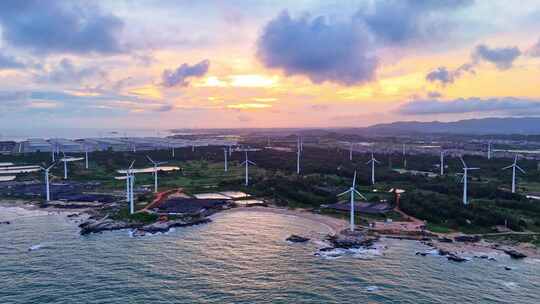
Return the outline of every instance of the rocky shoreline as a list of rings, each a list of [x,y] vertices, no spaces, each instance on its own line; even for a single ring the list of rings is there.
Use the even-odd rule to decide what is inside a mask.
[[[114,220],[107,217],[100,219],[96,219],[91,217],[79,225],[81,235],[86,235],[94,233],[100,233],[106,231],[110,231],[126,229],[133,229],[134,231],[133,236],[142,236],[148,233],[148,234],[161,233],[166,232],[175,227],[184,227],[202,224],[211,222],[211,219],[204,217],[186,217],[179,219],[164,221],[160,221],[150,224],[145,224],[137,222],[131,222],[119,220]]]

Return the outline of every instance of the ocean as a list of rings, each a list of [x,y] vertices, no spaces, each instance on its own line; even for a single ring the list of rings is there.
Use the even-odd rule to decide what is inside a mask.
[[[497,262],[474,258],[464,263],[455,263],[437,255],[417,256],[415,252],[429,249],[418,242],[384,239],[377,250],[345,252],[335,252],[329,255],[316,255],[317,249],[325,245],[318,241],[292,245],[284,240],[291,234],[321,236],[328,232],[328,228],[310,220],[294,216],[248,211],[220,214],[209,224],[177,229],[164,234],[132,238],[128,230],[83,236],[78,235],[77,222],[66,217],[65,213],[58,214],[39,210],[31,211],[13,207],[0,207],[0,221],[11,220],[11,225],[0,224],[0,303],[267,303],[540,303],[540,261],[534,259],[512,260],[504,254],[495,256]],[[507,265],[513,270],[504,270]]]

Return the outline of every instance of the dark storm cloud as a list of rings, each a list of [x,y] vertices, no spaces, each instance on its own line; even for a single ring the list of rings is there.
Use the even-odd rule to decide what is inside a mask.
[[[209,68],[210,62],[209,60],[204,60],[194,65],[190,65],[186,63],[182,64],[181,66],[174,70],[165,70],[162,75],[163,86],[167,87],[180,86],[184,87],[189,85],[188,78],[195,77],[199,77],[203,76],[207,73]]]
[[[341,23],[327,22],[324,17],[309,18],[305,16],[294,19],[287,12],[283,12],[278,16],[269,22],[264,28],[257,42],[257,57],[266,67],[282,69],[288,75],[306,75],[315,83],[329,81],[347,85],[363,83],[374,79],[378,59],[369,54],[369,43],[368,39],[361,29],[353,20]]]
[[[476,46],[473,56],[474,59],[487,61],[495,64],[498,69],[505,70],[511,68],[514,61],[521,55],[521,51],[516,47],[491,48],[483,44]]]
[[[83,54],[94,53],[109,54],[122,52],[122,48],[117,39],[117,34],[123,29],[123,21],[111,14],[103,12],[95,3],[87,2],[50,1],[30,0],[26,1],[12,0],[0,1],[0,22],[3,40],[12,46],[29,49],[35,52],[44,53],[70,53]]]
[[[504,98],[492,98],[484,99],[478,98],[456,99],[448,101],[434,100],[414,100],[404,104],[398,109],[398,113],[408,115],[422,115],[445,114],[455,114],[489,112],[493,112],[511,115],[540,113],[540,100],[535,100],[508,97]]]

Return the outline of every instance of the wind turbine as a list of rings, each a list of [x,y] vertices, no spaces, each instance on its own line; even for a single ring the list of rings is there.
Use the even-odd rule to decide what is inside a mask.
[[[224,149],[224,172],[228,172],[228,151],[226,147]]]
[[[40,168],[45,172],[45,176],[46,194],[46,201],[50,201],[50,192],[49,179],[49,175],[50,169],[52,169],[56,164],[56,162],[54,162],[47,167],[40,166]]]
[[[88,169],[89,167],[88,151],[88,148],[85,144],[85,169]]]
[[[300,158],[302,149],[301,146],[302,146],[300,140],[299,140],[297,144],[297,166],[296,170],[297,174],[300,174]]]
[[[132,169],[135,162],[136,161],[132,161],[130,165],[126,171],[126,199],[130,206],[130,214],[134,214],[134,200],[133,191],[134,177]]]
[[[466,205],[468,204],[467,192],[468,172],[468,171],[473,170],[477,170],[480,168],[469,168],[461,156],[460,159],[463,165],[463,174],[462,181],[464,185],[463,190],[463,204]]]
[[[67,177],[67,160],[66,156],[64,152],[62,152],[63,154],[63,158],[61,160],[64,164],[64,178],[66,181]]]
[[[51,145],[51,152],[52,162],[54,163],[56,161],[55,158],[55,149],[56,149],[54,145]]]
[[[403,162],[403,166],[405,170],[407,167],[406,154],[406,150],[405,145],[403,142],[402,146]]]
[[[245,165],[245,186],[248,186],[249,184],[249,164],[256,165],[256,164],[248,159],[248,153],[249,152],[245,151],[245,161],[240,164],[241,165]]]
[[[510,165],[506,167],[502,168],[502,170],[506,170],[507,169],[512,168],[512,193],[515,193],[516,185],[516,168],[522,172],[522,173],[526,173],[525,172],[518,164],[517,166],[517,160],[518,156],[516,155],[515,154],[514,162]]]
[[[158,166],[162,164],[166,164],[168,162],[157,162],[153,160],[147,155],[146,154],[147,159],[153,164],[154,182],[154,193],[157,193],[158,191]]]
[[[371,164],[371,180],[373,186],[375,183],[375,163],[380,163],[379,161],[374,158],[374,154],[372,152],[371,157],[371,159],[367,162],[365,163],[367,164]]]
[[[440,155],[440,176],[443,176],[444,174],[444,150],[441,150]]]
[[[356,181],[356,172],[355,170],[352,185],[348,190],[342,193],[338,194],[338,196],[342,196],[348,194],[350,194],[350,228],[351,232],[353,232],[355,228],[354,217],[354,197],[356,193],[358,195],[365,200],[367,200],[360,192],[355,189]]]
[[[353,155],[353,144],[352,142],[348,143],[350,144],[349,155],[349,160],[352,161]]]
[[[491,158],[491,142],[488,142],[488,146],[487,155],[488,160],[492,159]]]

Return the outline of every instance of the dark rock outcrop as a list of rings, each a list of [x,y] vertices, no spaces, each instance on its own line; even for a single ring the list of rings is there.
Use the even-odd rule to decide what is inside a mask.
[[[447,259],[451,261],[458,262],[464,262],[468,260],[464,258],[456,255],[454,254],[449,254],[448,256],[447,254]]]
[[[438,239],[439,242],[444,243],[453,243],[453,240],[449,238],[443,237],[442,237]]]
[[[521,259],[526,257],[528,256],[523,253],[516,251],[518,250],[512,249],[504,250],[504,252],[512,258],[515,259]]]
[[[11,224],[10,221],[2,221],[4,222],[0,222],[0,224],[4,224],[7,225]]]
[[[78,228],[81,228],[80,234],[85,235],[93,233],[97,233],[105,231],[109,231],[125,229],[130,229],[137,228],[143,225],[139,223],[132,223],[121,221],[117,221],[110,219],[106,218],[100,220],[90,219],[80,224]]]
[[[309,241],[310,239],[308,238],[296,235],[292,234],[294,235],[289,236],[286,240],[287,241],[295,243],[303,243]]]
[[[473,236],[463,235],[454,237],[455,242],[466,242],[475,243],[480,241],[481,239],[481,237],[479,236]]]

